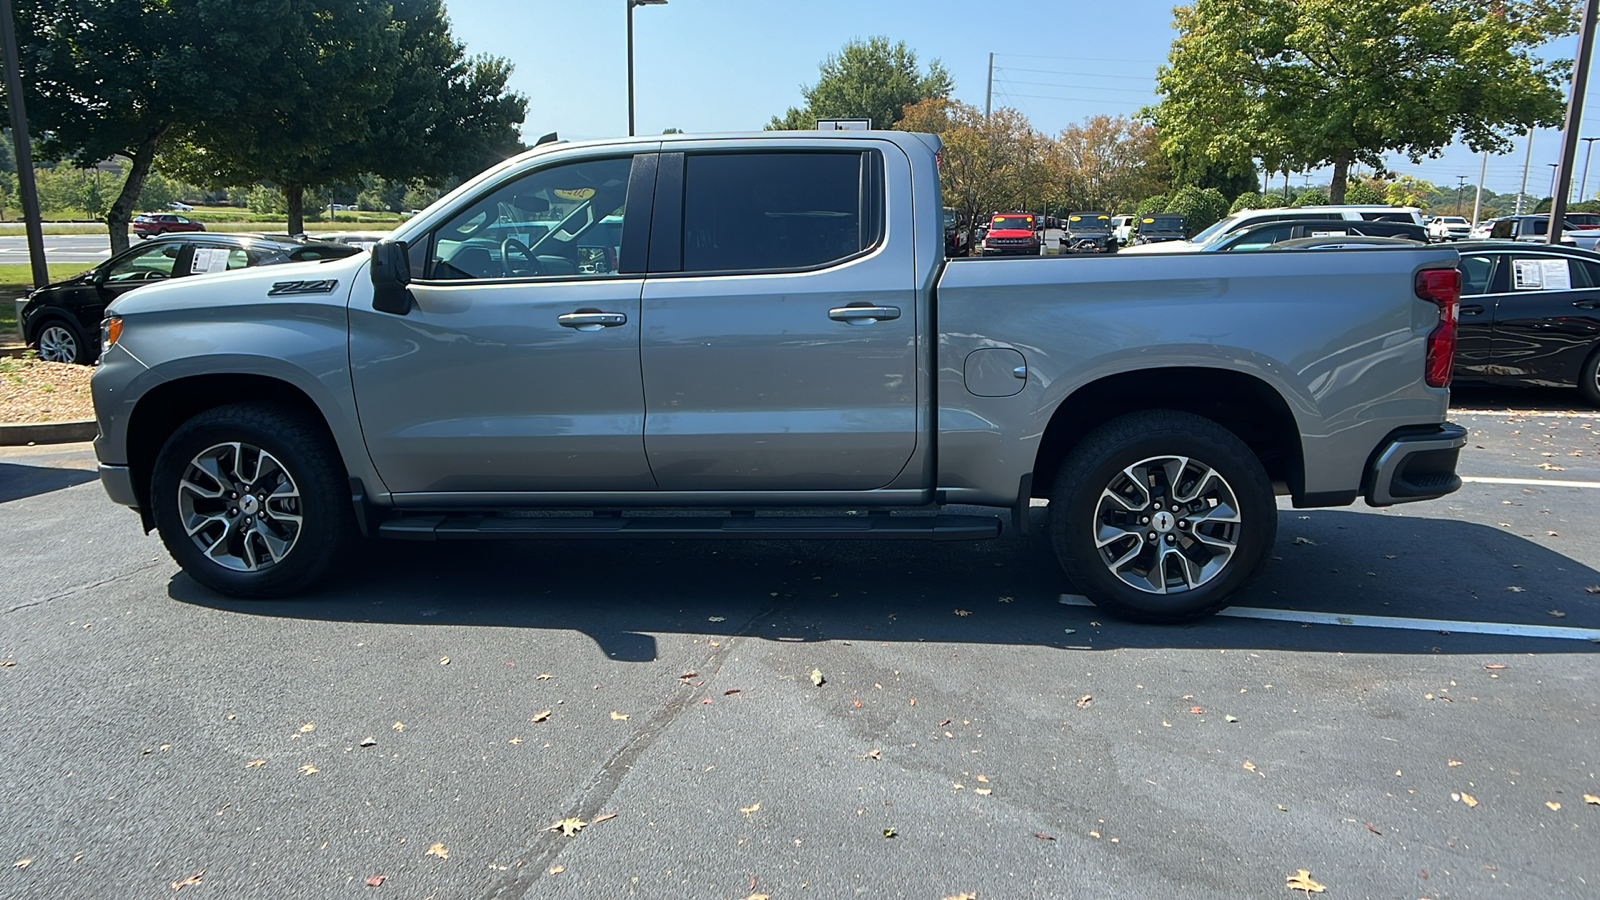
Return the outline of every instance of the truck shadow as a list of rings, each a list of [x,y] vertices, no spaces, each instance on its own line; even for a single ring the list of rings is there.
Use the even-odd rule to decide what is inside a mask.
[[[1058,599],[1070,587],[1053,562],[1041,510],[1036,509],[1033,534],[974,544],[811,542],[483,542],[426,544],[387,542],[367,544],[342,575],[317,593],[286,601],[239,601],[217,595],[178,573],[168,587],[178,601],[243,614],[343,622],[571,630],[586,633],[614,661],[654,661],[657,633],[688,633],[782,641],[877,641],[1018,644],[1087,651],[1125,648],[1298,650],[1325,653],[1600,653],[1600,644],[1579,640],[1450,633],[1367,628],[1216,618],[1185,626],[1148,626],[1122,622],[1090,608],[1065,606]],[[1236,596],[1234,605],[1363,615],[1600,628],[1600,598],[1584,591],[1600,581],[1596,569],[1503,530],[1457,521],[1338,510],[1284,511],[1272,559],[1259,579]]]
[[[0,462],[0,503],[8,502],[54,491],[95,480],[97,476],[95,472],[77,469],[27,465]]]

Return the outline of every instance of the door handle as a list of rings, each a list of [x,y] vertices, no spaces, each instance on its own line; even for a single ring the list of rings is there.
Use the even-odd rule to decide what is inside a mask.
[[[830,319],[853,325],[869,325],[881,320],[891,320],[899,318],[901,312],[898,307],[861,305],[853,305],[842,307],[834,308],[829,311]]]
[[[580,331],[589,332],[598,331],[604,328],[627,324],[627,316],[623,313],[592,310],[580,310],[575,312],[561,315],[557,320],[560,325]]]
[[[1463,316],[1475,316],[1483,313],[1485,309],[1482,305],[1464,305],[1459,308],[1459,314]]]

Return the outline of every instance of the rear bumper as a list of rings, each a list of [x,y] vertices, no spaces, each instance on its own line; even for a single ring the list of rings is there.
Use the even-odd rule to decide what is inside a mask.
[[[1378,507],[1438,498],[1458,490],[1462,483],[1455,471],[1459,454],[1467,439],[1466,428],[1447,422],[1433,429],[1414,430],[1407,429],[1393,433],[1375,450],[1369,463],[1363,490],[1367,504]]]

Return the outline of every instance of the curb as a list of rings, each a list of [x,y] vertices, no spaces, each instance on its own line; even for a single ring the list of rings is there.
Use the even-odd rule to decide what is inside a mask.
[[[99,436],[96,420],[84,420],[50,423],[0,424],[0,446],[17,446],[33,444],[48,444],[78,442],[92,440]]]

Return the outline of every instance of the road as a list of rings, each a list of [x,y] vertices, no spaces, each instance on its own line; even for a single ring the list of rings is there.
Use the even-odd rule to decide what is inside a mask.
[[[1285,879],[1303,867],[1336,898],[1592,897],[1600,877],[1600,809],[1583,798],[1600,792],[1600,645],[1580,638],[1600,628],[1600,532],[1600,417],[1569,413],[1570,392],[1458,392],[1458,419],[1474,433],[1460,469],[1475,480],[1444,501],[1385,509],[1281,510],[1279,541],[1264,576],[1236,599],[1242,608],[1441,620],[1426,631],[1222,617],[1187,627],[1134,626],[1070,604],[1042,532],[971,545],[784,543],[373,545],[324,591],[295,601],[237,602],[201,590],[99,490],[86,445],[0,451],[0,775],[8,813],[0,819],[0,897],[115,896],[187,896],[302,898],[881,897],[1285,897]],[[546,829],[569,816],[591,824],[570,837]],[[1519,637],[1518,626],[1569,628],[1558,637]]]
[[[85,235],[45,235],[44,240],[47,262],[53,264],[82,263],[87,267],[107,259],[110,254],[108,237],[103,234]],[[29,253],[26,237],[19,235],[0,235],[0,264],[29,264]]]

